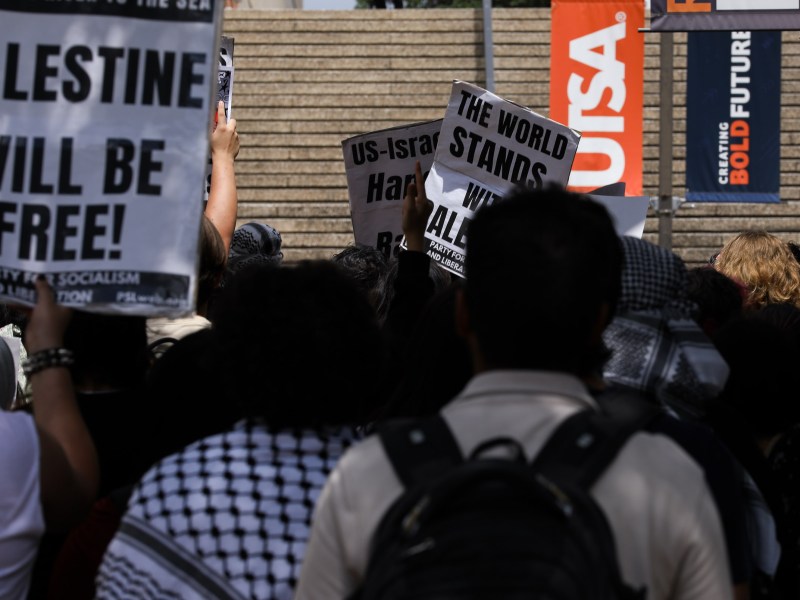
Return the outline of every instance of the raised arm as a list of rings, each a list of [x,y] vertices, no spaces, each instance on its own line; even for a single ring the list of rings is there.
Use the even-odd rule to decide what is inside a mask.
[[[26,365],[32,390],[34,416],[40,442],[40,474],[42,507],[48,529],[66,529],[82,518],[95,500],[99,481],[99,471],[95,449],[76,402],[70,373],[67,367],[71,357],[63,348],[63,336],[71,316],[70,310],[56,304],[53,291],[42,277],[35,283],[38,297],[25,332],[25,340],[28,356]]]
[[[425,231],[432,209],[432,203],[428,201],[425,190],[425,185],[420,163],[418,160],[415,166],[415,181],[408,185],[402,208],[402,226],[407,245],[409,251],[423,252]]]
[[[236,224],[238,201],[234,167],[234,160],[238,154],[240,146],[235,118],[228,120],[225,114],[224,104],[221,100],[218,104],[218,123],[211,137],[211,148],[212,168],[211,183],[208,200],[205,211],[205,215],[216,227],[224,243],[226,255],[229,251]]]

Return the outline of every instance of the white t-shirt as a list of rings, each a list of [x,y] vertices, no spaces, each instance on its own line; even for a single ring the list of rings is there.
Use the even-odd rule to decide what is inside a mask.
[[[675,442],[663,436],[641,432],[634,434],[590,490],[606,517],[614,535],[622,579],[634,588],[646,587],[648,600],[728,600],[734,595],[721,524],[702,470]],[[315,509],[310,540],[305,555],[295,600],[313,600],[348,597],[364,579],[373,535],[386,511],[404,491],[377,436],[373,436],[346,452],[328,479]],[[466,457],[483,441],[504,436],[520,441],[530,462],[562,420],[582,408],[597,407],[581,381],[562,372],[522,371],[489,371],[475,376],[455,399],[443,408],[441,413]]]
[[[40,451],[36,429],[32,417],[25,413],[0,412],[0,599],[24,599],[27,595],[30,579],[40,540],[45,530],[45,526],[40,497]]]

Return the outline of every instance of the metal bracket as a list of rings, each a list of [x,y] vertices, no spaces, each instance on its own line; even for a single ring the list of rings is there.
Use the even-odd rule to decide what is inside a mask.
[[[682,197],[676,196],[671,196],[671,207],[668,209],[662,209],[659,207],[660,201],[660,196],[649,196],[649,206],[657,216],[663,216],[661,215],[671,216],[675,214],[680,206],[686,203],[686,199]]]

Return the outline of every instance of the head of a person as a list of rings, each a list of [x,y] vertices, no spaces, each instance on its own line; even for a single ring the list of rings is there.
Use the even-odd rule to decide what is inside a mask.
[[[373,310],[353,281],[334,265],[326,261],[305,261],[293,266],[274,266],[256,265],[238,273],[220,295],[218,317],[214,324],[216,367],[229,379],[223,401],[239,403],[244,417],[263,418],[272,427],[314,427],[357,423],[370,409],[382,365],[382,341]]]
[[[747,308],[760,308],[770,303],[788,302],[800,307],[800,266],[786,243],[776,236],[765,231],[757,230],[748,230],[739,234],[724,245],[715,262],[715,268],[727,276],[745,285],[748,289]]]
[[[143,384],[151,360],[147,346],[146,322],[144,317],[136,316],[98,314],[75,310],[64,336],[64,345],[73,351],[75,360],[71,369],[75,383],[78,388],[101,390],[106,389],[135,389]]]
[[[260,255],[271,258],[275,263],[279,263],[283,260],[282,245],[282,237],[278,231],[265,223],[255,222],[248,222],[235,230],[233,234],[229,254],[229,260],[238,257],[247,257],[255,255]]]
[[[254,263],[262,262],[268,264],[279,264],[283,261],[282,238],[279,232],[267,224],[256,222],[249,222],[234,231],[229,252],[226,276],[227,280],[236,273]]]
[[[283,262],[282,241],[281,234],[274,228],[264,223],[256,222],[249,222],[236,229],[233,234],[228,258],[220,288],[225,287],[238,272],[256,264],[273,265],[279,265]],[[216,317],[215,294],[209,303],[208,318],[213,322]]]
[[[616,308],[617,314],[644,311],[668,311],[689,319],[697,308],[688,298],[687,269],[681,258],[672,252],[647,241],[629,236],[623,236],[621,240],[623,255],[620,298]]]
[[[469,229],[466,254],[465,317],[459,317],[460,328],[471,333],[476,364],[485,368],[528,368],[563,371],[581,375],[596,367],[597,355],[602,346],[601,333],[613,313],[620,289],[621,249],[611,219],[604,208],[586,197],[553,188],[542,191],[517,190],[502,201],[479,211]]]
[[[347,247],[332,257],[331,261],[340,268],[354,281],[373,307],[378,307],[378,290],[380,283],[388,268],[388,260],[382,251],[366,245],[356,244]]]
[[[688,298],[697,306],[694,316],[695,320],[709,337],[720,327],[732,319],[740,315],[743,307],[744,288],[720,272],[708,266],[690,269],[687,274],[687,290]]]
[[[726,364],[694,319],[698,308],[689,296],[687,269],[682,260],[672,252],[641,239],[627,236],[621,238],[624,257],[620,298],[614,318],[603,334],[603,340],[612,353],[602,369],[605,383],[638,390],[651,399],[668,406],[682,416],[697,417],[702,413],[707,402],[721,390],[728,373]]]

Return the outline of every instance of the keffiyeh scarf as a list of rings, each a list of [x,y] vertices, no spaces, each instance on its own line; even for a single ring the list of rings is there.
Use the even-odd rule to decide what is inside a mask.
[[[604,368],[604,379],[616,384],[640,390],[653,396],[680,415],[696,417],[701,415],[707,402],[722,390],[729,374],[727,364],[692,317],[695,306],[687,297],[687,274],[683,262],[673,253],[637,238],[623,237],[624,262],[621,293],[615,317],[603,334],[604,341],[613,354]]]
[[[271,432],[264,425],[241,422],[228,432],[204,439],[155,465],[136,486],[120,528],[104,558],[97,579],[97,598],[179,599],[206,598],[291,599],[309,535],[311,512],[327,477],[346,448],[355,440],[356,434],[348,428],[319,432],[306,430]]]
[[[270,258],[279,263],[283,256],[281,249],[282,239],[280,233],[271,226],[256,222],[250,222],[240,227],[234,231],[230,247],[229,258],[243,259],[257,255]]]

